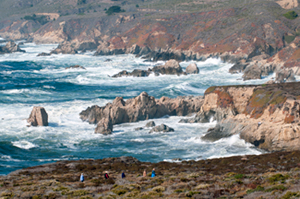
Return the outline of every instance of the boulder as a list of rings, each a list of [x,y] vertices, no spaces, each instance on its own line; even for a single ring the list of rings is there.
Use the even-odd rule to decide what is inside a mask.
[[[148,122],[145,126],[146,127],[152,127],[156,126],[155,122],[153,121]]]
[[[95,133],[99,133],[104,135],[108,135],[112,133],[113,129],[113,126],[111,120],[108,118],[103,118],[103,119],[99,121],[95,130]]]
[[[155,66],[152,70],[154,71],[154,73],[162,74],[173,75],[180,75],[185,74],[182,69],[178,62],[176,60],[172,59],[168,61],[164,64],[166,65]]]
[[[47,53],[43,52],[41,53],[40,53],[36,56],[50,56],[51,54],[52,53]]]
[[[149,133],[158,132],[174,132],[174,129],[167,126],[168,125],[162,124],[161,125],[153,127]]]
[[[239,73],[243,72],[248,65],[247,63],[245,63],[239,62],[235,64],[229,69],[229,73],[233,74],[235,73]]]
[[[197,63],[191,63],[186,69],[186,73],[189,74],[198,74],[199,73],[199,69],[196,64]]]
[[[32,110],[30,115],[28,119],[27,120],[28,123],[30,123],[30,126],[48,126],[48,115],[46,111],[43,107],[33,107],[33,110]]]
[[[82,69],[86,70],[87,69],[82,66],[78,65],[73,65],[65,68],[66,69]]]
[[[60,44],[57,48],[50,52],[52,53],[49,54],[76,54],[78,53],[76,49],[74,48],[76,48],[76,44],[68,42],[64,42]]]
[[[125,70],[122,71],[117,74],[113,75],[112,77],[116,78],[117,77],[127,76],[140,77],[144,77],[149,76],[150,72],[151,71],[142,70],[138,69],[134,69],[132,72],[128,72]]]

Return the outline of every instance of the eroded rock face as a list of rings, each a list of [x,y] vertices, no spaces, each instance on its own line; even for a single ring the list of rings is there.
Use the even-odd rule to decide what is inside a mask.
[[[108,118],[104,118],[98,122],[97,125],[96,130],[95,128],[95,133],[99,133],[104,135],[108,135],[112,133],[113,127],[111,120]]]
[[[284,69],[286,70],[281,70],[276,73],[276,78],[275,80],[277,83],[292,82],[296,81],[295,75],[293,70],[291,68],[290,70]]]
[[[43,107],[33,107],[33,110],[32,110],[30,115],[28,119],[27,120],[28,123],[30,123],[30,126],[48,126],[48,115],[46,111]]]
[[[25,52],[25,50],[21,50],[19,46],[20,45],[18,45],[15,43],[11,41],[8,41],[6,45],[2,47],[0,45],[0,54],[8,53],[19,52]]]
[[[112,103],[108,103],[105,107],[100,107],[96,105],[89,107],[85,110],[80,113],[80,118],[84,121],[86,121],[92,124],[96,124],[104,118],[109,118],[112,124],[112,125],[117,124],[129,122],[135,122],[149,119],[154,118],[158,118],[162,117],[166,115],[174,115],[183,116],[192,113],[198,112],[203,102],[203,97],[178,97],[174,99],[163,97],[157,100],[153,97],[148,95],[146,92],[142,92],[139,96],[129,99],[125,102],[122,97],[117,97]]]
[[[242,139],[262,149],[269,151],[296,150],[300,150],[300,128],[298,124],[300,123],[300,101],[299,99],[300,93],[299,89],[300,83],[296,82],[294,83],[271,84],[252,86],[245,86],[211,87],[205,93],[205,97],[203,105],[199,113],[197,113],[196,117],[186,122],[208,122],[207,117],[215,118],[218,122],[215,128],[210,129],[203,139],[214,141],[221,138],[231,136],[238,133]]]

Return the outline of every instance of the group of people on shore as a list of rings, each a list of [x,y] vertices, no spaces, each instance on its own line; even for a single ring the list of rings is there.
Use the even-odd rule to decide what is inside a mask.
[[[80,182],[84,182],[84,175],[85,174],[81,173],[80,178]],[[151,174],[151,177],[155,177],[156,176],[155,169],[154,167]],[[109,177],[107,170],[104,174],[104,178],[106,179],[110,178]],[[147,173],[146,170],[144,170],[143,175],[143,177],[147,177]],[[124,178],[126,177],[124,172],[122,172],[121,177]]]

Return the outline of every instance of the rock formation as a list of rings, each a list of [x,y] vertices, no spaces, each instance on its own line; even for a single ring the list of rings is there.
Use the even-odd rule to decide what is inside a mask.
[[[86,70],[86,68],[82,66],[78,65],[74,65],[64,68],[67,69],[82,69]]]
[[[170,126],[164,125],[166,124],[163,124],[156,126],[151,129],[149,133],[158,132],[165,132],[163,133],[168,132],[174,132],[174,129],[169,127]]]
[[[108,135],[112,133],[113,127],[111,120],[108,118],[104,118],[98,122],[97,125],[96,130],[95,128],[95,133],[99,133],[104,135]]]
[[[18,45],[15,43],[11,41],[8,41],[6,45],[1,47],[0,45],[0,54],[10,53],[17,52],[25,52],[25,50],[21,50],[19,46],[20,45]]]
[[[103,123],[103,119],[108,117],[112,125],[130,122],[135,122],[149,119],[154,118],[158,118],[162,117],[166,115],[174,115],[183,116],[192,113],[198,112],[203,102],[203,97],[179,97],[172,99],[165,97],[156,100],[154,97],[150,96],[145,92],[142,92],[139,96],[129,99],[125,102],[122,97],[117,97],[112,103],[108,103],[105,107],[100,107],[96,105],[89,107],[85,110],[80,113],[80,118],[84,121],[86,121],[92,124],[96,124],[100,121],[102,121],[99,125],[100,125],[102,130]],[[97,132],[101,132],[99,129]]]
[[[189,65],[188,66],[186,69],[186,73],[189,74],[198,74],[199,73],[199,69],[196,64],[197,63],[192,63]]]
[[[208,88],[205,93],[205,98],[201,109],[194,118],[187,120],[183,120],[180,122],[208,122],[211,120],[217,120],[218,124],[205,135],[202,139],[215,140],[235,134],[239,134],[242,139],[253,144],[258,147],[269,151],[292,150],[300,150],[300,93],[299,91],[300,83],[296,82],[295,83],[273,84],[260,85],[212,87]]]
[[[48,115],[46,111],[43,107],[33,107],[33,108],[29,117],[27,120],[28,123],[30,123],[30,126],[48,126]]]

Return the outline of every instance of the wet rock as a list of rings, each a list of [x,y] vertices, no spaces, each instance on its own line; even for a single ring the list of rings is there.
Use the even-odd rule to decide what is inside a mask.
[[[145,126],[146,127],[154,127],[156,125],[154,121],[152,121],[148,122]]]
[[[243,63],[239,62],[235,64],[229,69],[229,73],[233,74],[235,73],[239,73],[243,72],[248,65],[248,63]]]
[[[185,74],[182,69],[178,62],[176,60],[172,59],[168,61],[165,64],[165,65],[156,66],[152,69],[154,73],[162,74],[173,75],[180,75]]]
[[[0,54],[10,53],[17,52],[25,52],[25,50],[21,50],[19,46],[20,45],[18,45],[14,42],[12,41],[8,41],[6,45],[1,47],[0,45]]]
[[[86,70],[86,68],[82,66],[78,65],[74,65],[64,68],[67,69],[82,69]]]
[[[136,131],[143,130],[143,127],[138,127],[134,129]]]
[[[186,73],[189,74],[198,74],[199,73],[199,69],[195,63],[191,63],[186,69]]]
[[[148,71],[136,69],[135,68],[132,72],[128,72],[125,70],[122,71],[117,74],[113,75],[112,77],[116,78],[117,77],[127,76],[140,77],[144,77],[149,76],[150,72]]]
[[[168,125],[162,124],[161,125],[153,127],[149,133],[158,132],[174,132],[174,129],[167,126]]]
[[[36,56],[51,56],[51,53],[47,53],[44,52],[40,53]]]
[[[64,42],[57,47],[57,48],[52,51],[51,50],[51,54],[76,54],[79,52],[75,49],[76,45],[76,44],[68,42]]]
[[[135,122],[149,119],[154,118],[158,118],[162,117],[166,115],[175,115],[182,116],[199,111],[201,106],[203,102],[203,97],[179,97],[174,99],[163,97],[157,100],[153,97],[148,95],[146,92],[142,92],[139,96],[129,99],[125,102],[122,97],[117,97],[112,103],[108,103],[105,107],[100,107],[96,105],[88,108],[80,113],[80,118],[84,121],[88,121],[89,123],[96,124],[104,118],[110,118],[113,125],[118,124],[130,122]]]
[[[33,110],[32,110],[30,115],[28,119],[27,120],[28,123],[30,123],[30,126],[48,126],[48,115],[46,111],[43,107],[33,107]]]
[[[111,120],[108,118],[103,118],[103,119],[99,121],[95,130],[95,133],[99,133],[104,135],[108,135],[112,133],[113,129],[113,126]]]
[[[109,59],[107,59],[103,62],[111,62],[113,60]]]

